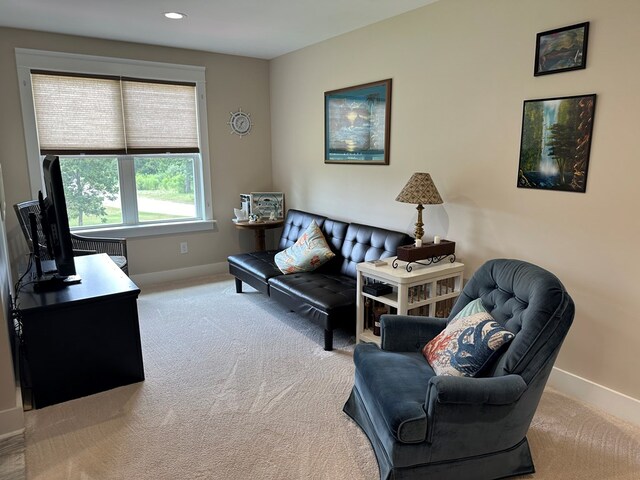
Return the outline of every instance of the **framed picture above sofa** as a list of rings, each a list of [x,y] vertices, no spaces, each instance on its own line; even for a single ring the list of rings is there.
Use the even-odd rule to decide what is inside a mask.
[[[389,165],[389,145],[392,79],[387,79],[365,84],[325,92],[325,163],[333,164]]]

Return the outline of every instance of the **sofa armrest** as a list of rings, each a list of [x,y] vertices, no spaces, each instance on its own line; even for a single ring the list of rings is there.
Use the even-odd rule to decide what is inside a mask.
[[[482,378],[443,376],[435,376],[430,379],[426,402],[427,406],[434,401],[441,404],[472,405],[507,405],[517,402],[528,386],[519,375],[512,374],[506,376]]]
[[[441,332],[446,327],[446,319],[430,317],[401,315],[381,315],[381,348],[386,351],[407,352],[413,352],[418,351],[429,341]]]

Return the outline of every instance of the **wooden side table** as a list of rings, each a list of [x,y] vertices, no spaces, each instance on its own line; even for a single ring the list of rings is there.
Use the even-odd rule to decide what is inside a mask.
[[[263,220],[255,222],[243,221],[238,221],[234,218],[233,221],[237,229],[253,230],[255,237],[255,247],[257,251],[262,251],[266,250],[265,237],[265,230],[281,227],[284,223],[284,219],[276,220]]]
[[[463,281],[464,264],[457,262],[451,263],[447,261],[428,266],[416,265],[409,273],[404,266],[404,262],[400,261],[397,269],[392,266],[395,257],[384,259],[388,264],[377,266],[367,262],[357,264],[357,303],[356,342],[366,341],[380,344],[380,337],[373,334],[372,330],[366,328],[364,314],[365,309],[364,305],[366,297],[396,309],[398,314],[405,315],[415,309],[428,309],[428,316],[435,316],[437,303],[457,297],[461,292]],[[367,282],[379,282],[392,286],[392,292],[381,296],[376,296],[366,293],[363,288]],[[420,295],[413,295],[414,292],[420,292]]]

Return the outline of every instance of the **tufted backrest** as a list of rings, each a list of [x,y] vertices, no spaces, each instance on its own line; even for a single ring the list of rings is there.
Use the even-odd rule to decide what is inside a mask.
[[[389,230],[355,223],[349,224],[341,251],[342,260],[340,264],[340,273],[356,278],[356,265],[361,262],[376,259],[384,258],[396,255],[397,247],[411,243],[411,238],[407,235],[403,233]]]
[[[313,219],[315,220],[317,225],[322,229],[325,223],[326,217],[294,209],[289,209],[285,218],[283,228],[279,242],[278,249],[283,250],[294,244],[309,225]]]
[[[336,255],[336,257],[321,267],[319,271],[344,274],[356,278],[356,264],[364,261],[394,256],[399,246],[408,244],[412,242],[412,238],[403,233],[376,227],[333,220],[326,217],[294,209],[288,209],[279,243],[278,249],[282,250],[294,244],[313,219],[321,229],[326,240]]]
[[[323,235],[334,253],[340,256],[341,249],[344,243],[349,224],[345,222],[334,220],[327,218],[322,228]]]
[[[449,317],[449,321],[470,301],[480,298],[483,305],[496,321],[516,335],[509,344],[507,349],[497,362],[493,371],[494,376],[504,375],[512,373],[521,375],[528,384],[538,371],[556,354],[564,339],[574,318],[575,309],[573,301],[558,278],[540,267],[523,261],[504,259],[490,260],[479,268],[465,286]]]

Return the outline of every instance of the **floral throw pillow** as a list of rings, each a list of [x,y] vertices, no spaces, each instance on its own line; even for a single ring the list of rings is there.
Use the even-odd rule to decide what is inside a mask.
[[[426,359],[437,375],[450,376],[463,376],[472,377],[483,371],[492,361],[496,353],[504,345],[513,339],[514,335],[497,323],[489,313],[481,312],[467,316],[453,319],[442,332],[424,346],[422,352]]]
[[[320,229],[314,220],[313,220],[304,232],[293,245],[275,255],[274,259],[277,266],[284,274],[313,271],[314,270],[335,256],[329,247]]]

